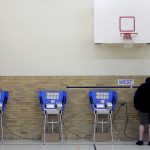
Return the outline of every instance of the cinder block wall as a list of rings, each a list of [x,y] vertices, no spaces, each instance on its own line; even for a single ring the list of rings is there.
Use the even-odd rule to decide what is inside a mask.
[[[5,137],[8,138],[20,138],[20,137],[32,139],[40,139],[43,131],[43,115],[39,105],[38,96],[38,91],[43,89],[48,90],[64,90],[68,92],[68,98],[67,102],[66,109],[63,115],[64,129],[65,139],[76,139],[81,138],[86,139],[90,139],[93,132],[93,115],[91,111],[89,102],[87,94],[90,89],[68,89],[65,87],[69,85],[94,86],[117,86],[118,79],[134,79],[136,85],[142,84],[147,76],[0,76],[0,88],[4,90],[8,90],[10,95],[8,100],[7,109],[4,115]],[[137,113],[133,106],[133,99],[134,93],[136,89],[128,89],[112,89],[118,91],[119,97],[116,109],[113,116],[114,120],[113,127],[115,139],[128,140],[137,138],[138,130],[138,122]],[[120,103],[124,100],[127,104],[127,110],[125,106],[120,107]],[[18,136],[14,136],[14,134]]]

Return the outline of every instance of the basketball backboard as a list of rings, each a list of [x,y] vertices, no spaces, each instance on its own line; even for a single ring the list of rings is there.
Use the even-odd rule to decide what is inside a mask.
[[[137,37],[131,42],[138,43],[150,43],[150,29],[149,31],[150,23],[149,17],[150,11],[149,7],[150,5],[150,1],[148,0],[136,1],[138,0],[127,0],[123,1],[117,0],[94,0],[94,43],[124,43],[125,41],[124,39],[130,37],[128,38]],[[124,34],[124,33],[128,33],[129,34]]]

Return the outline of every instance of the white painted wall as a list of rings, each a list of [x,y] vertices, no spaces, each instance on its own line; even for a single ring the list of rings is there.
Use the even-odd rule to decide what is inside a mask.
[[[150,74],[150,46],[139,44],[130,49],[124,49],[122,44],[110,44],[106,45],[94,44],[93,10],[93,0],[0,0],[0,75],[51,75],[146,75]]]

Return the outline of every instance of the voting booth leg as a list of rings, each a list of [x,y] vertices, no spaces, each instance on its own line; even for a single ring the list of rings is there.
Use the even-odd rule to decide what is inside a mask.
[[[99,120],[99,116],[102,115],[104,115],[104,114],[101,114],[94,113],[94,128],[93,141],[95,143],[96,138],[95,140],[96,136],[96,129],[98,124],[102,125],[101,126],[101,130],[103,134],[104,130],[104,125],[107,124],[110,128],[111,135],[112,145],[113,143],[113,133],[112,122],[112,118],[111,113],[107,114],[106,113],[105,115],[109,116],[107,118],[109,119],[107,121],[103,121],[103,119]]]
[[[44,119],[44,130],[43,141],[44,145],[45,143],[45,139],[46,127],[46,119],[47,121],[46,117],[47,117],[45,112]]]
[[[2,112],[0,116],[1,118],[1,141],[3,145],[3,117]]]
[[[110,124],[111,128],[111,133],[112,143],[113,145],[113,132],[112,121],[112,117],[110,113],[109,115]]]
[[[63,135],[62,120],[62,113],[56,115],[58,115],[58,121],[54,121],[54,117],[53,119],[54,115],[53,117],[54,114],[49,114],[45,113],[44,116],[44,130],[43,141],[44,145],[46,141],[46,128],[47,124],[50,124],[51,126],[51,133],[54,133],[54,124],[58,124],[60,129],[61,138],[61,142],[63,142]],[[50,122],[49,120],[48,122],[48,116],[52,117],[51,118]]]
[[[96,127],[96,119],[97,121],[96,117],[97,117],[95,113],[94,116],[94,132],[93,141],[95,144],[95,139]]]
[[[59,121],[60,127],[61,137],[61,141],[63,144],[63,138],[64,140],[63,136],[63,132],[62,123],[62,112],[59,116]]]

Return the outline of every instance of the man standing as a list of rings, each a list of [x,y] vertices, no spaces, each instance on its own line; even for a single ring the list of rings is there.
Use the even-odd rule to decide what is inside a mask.
[[[138,111],[139,117],[139,124],[140,122],[139,129],[139,139],[136,143],[136,145],[143,145],[143,141],[144,127],[146,125],[148,125],[149,133],[149,138],[148,145],[150,145],[150,77],[148,77],[147,79],[146,77],[145,83],[141,84],[138,88],[135,94],[134,99],[134,106],[137,111]]]

